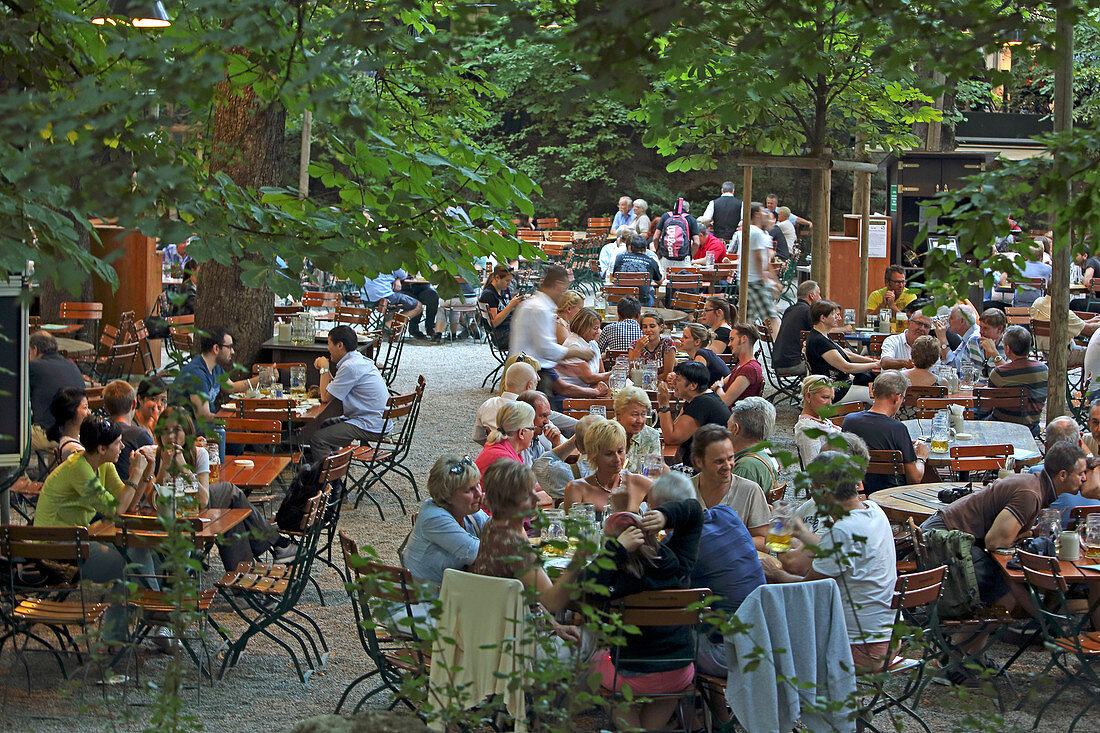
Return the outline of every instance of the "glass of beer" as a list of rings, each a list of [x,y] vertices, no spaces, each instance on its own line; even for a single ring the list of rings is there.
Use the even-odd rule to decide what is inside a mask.
[[[773,512],[773,517],[765,539],[765,548],[770,553],[778,555],[789,551],[791,547],[792,526],[791,528],[789,509],[785,502],[777,502]]]

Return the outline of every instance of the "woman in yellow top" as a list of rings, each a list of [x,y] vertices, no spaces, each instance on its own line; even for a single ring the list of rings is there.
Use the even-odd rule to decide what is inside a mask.
[[[121,430],[118,425],[98,418],[87,418],[80,426],[80,441],[85,451],[73,453],[46,478],[37,504],[34,521],[35,526],[56,527],[88,526],[98,515],[113,516],[124,513],[136,503],[136,488],[148,480],[152,465],[148,455],[152,448],[148,446],[134,451],[131,456],[130,473],[125,482],[118,475],[115,464],[121,449]],[[82,567],[82,579],[98,583],[122,580],[127,559],[113,545],[92,541],[90,555]],[[104,617],[103,638],[107,643],[118,643],[126,640],[127,615],[125,606],[117,601],[112,603]],[[145,550],[130,550],[129,562],[139,564],[144,583],[157,590],[151,553]]]

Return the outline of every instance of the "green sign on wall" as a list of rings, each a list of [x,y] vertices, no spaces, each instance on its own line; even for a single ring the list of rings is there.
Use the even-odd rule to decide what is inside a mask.
[[[898,185],[895,184],[890,186],[890,213],[894,213],[898,211]]]

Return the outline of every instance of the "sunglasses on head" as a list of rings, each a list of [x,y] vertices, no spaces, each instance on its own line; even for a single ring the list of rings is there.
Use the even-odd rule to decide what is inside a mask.
[[[474,465],[474,461],[467,455],[465,455],[449,469],[449,473],[456,475],[463,473],[466,467]]]

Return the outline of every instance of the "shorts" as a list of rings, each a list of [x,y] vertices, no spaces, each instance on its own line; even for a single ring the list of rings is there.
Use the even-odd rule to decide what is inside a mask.
[[[625,684],[629,686],[635,695],[664,694],[678,692],[693,685],[695,671],[693,663],[678,669],[668,671],[637,674],[622,671],[617,674],[608,652],[600,650],[592,660],[591,670],[602,675],[602,686],[615,692],[620,692]]]
[[[854,664],[858,672],[879,672],[888,663],[892,655],[889,641],[881,641],[883,642],[855,643],[850,644]]]
[[[392,305],[398,306],[404,310],[410,310],[414,309],[419,305],[419,301],[406,293],[402,292],[394,292],[385,299]]]
[[[779,316],[770,284],[766,281],[749,281],[747,289],[747,313],[750,319],[754,318],[759,320],[778,319]]]

